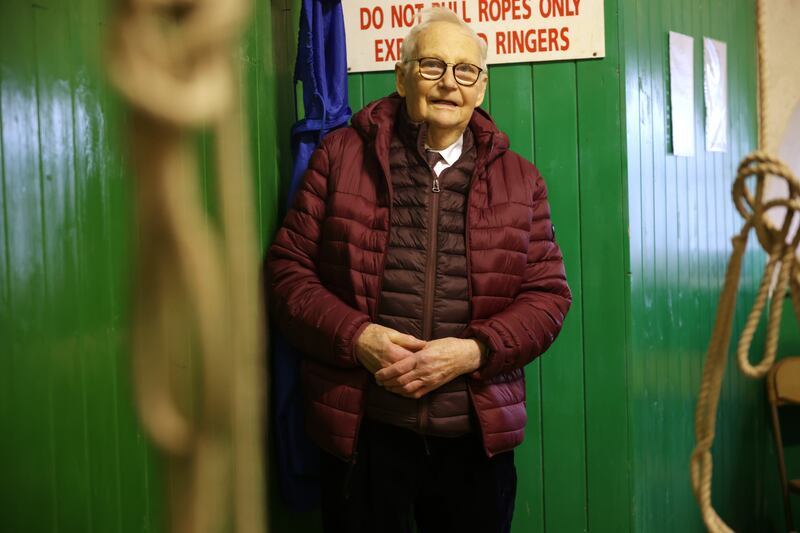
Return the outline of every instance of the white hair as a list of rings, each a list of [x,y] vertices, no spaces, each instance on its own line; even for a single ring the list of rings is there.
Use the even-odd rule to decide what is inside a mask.
[[[481,57],[481,62],[480,67],[486,69],[487,45],[485,41],[477,35],[475,31],[450,9],[443,7],[431,7],[423,10],[419,12],[419,23],[413,27],[403,41],[401,47],[401,62],[408,66],[408,61],[414,58],[413,56],[416,52],[417,41],[421,33],[427,29],[432,24],[439,22],[445,22],[453,24],[457,26],[467,35],[474,40],[479,49]]]

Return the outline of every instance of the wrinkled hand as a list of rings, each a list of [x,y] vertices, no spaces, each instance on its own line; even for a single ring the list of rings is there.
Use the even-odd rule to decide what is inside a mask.
[[[355,355],[358,360],[370,373],[374,374],[378,371],[413,355],[414,351],[421,349],[426,346],[426,342],[411,335],[401,333],[393,329],[376,324],[370,324],[361,334],[356,342]]]
[[[449,337],[428,342],[424,348],[375,373],[378,383],[390,391],[404,396],[417,399],[463,374],[470,373],[480,367],[485,348],[477,339],[464,339]]]

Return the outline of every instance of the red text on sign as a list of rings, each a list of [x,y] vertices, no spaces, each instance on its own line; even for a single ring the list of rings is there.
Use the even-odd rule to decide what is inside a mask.
[[[539,0],[539,9],[540,13],[543,18],[571,16],[578,16],[580,0]]]
[[[424,8],[424,3],[408,3],[410,4],[391,5],[391,25],[393,28],[402,27],[412,27],[417,21],[417,14]]]
[[[398,38],[396,39],[378,39],[374,41],[374,58],[376,62],[399,61],[402,42],[403,42],[403,38]]]
[[[495,33],[495,50],[497,55],[558,51],[565,51],[569,49],[569,27],[559,28],[546,28],[499,32]]]
[[[379,5],[372,9],[360,7],[360,29],[365,30],[371,28],[379,29],[383,26],[384,20],[384,14],[382,9]]]
[[[528,19],[531,17],[532,11],[528,0],[479,0],[478,5],[478,21],[483,22],[490,21],[495,22],[499,21]]]

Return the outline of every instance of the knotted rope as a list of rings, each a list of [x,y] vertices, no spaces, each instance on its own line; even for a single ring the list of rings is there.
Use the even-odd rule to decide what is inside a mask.
[[[727,533],[733,531],[717,513],[712,504],[712,479],[713,461],[711,450],[713,444],[720,391],[726,366],[742,263],[750,231],[754,230],[761,246],[768,254],[768,259],[756,297],[739,340],[737,351],[738,366],[743,374],[754,379],[764,378],[775,361],[783,305],[786,293],[790,286],[794,312],[800,319],[800,264],[796,255],[800,233],[792,224],[800,208],[800,183],[789,168],[779,159],[761,151],[750,153],[740,164],[732,191],[734,204],[744,220],[741,230],[733,239],[733,250],[727,269],[714,327],[707,354],[695,416],[695,431],[696,445],[691,456],[690,467],[692,488],[706,526],[711,533]],[[757,26],[759,78],[759,144],[764,146],[768,131],[769,104],[766,93],[771,74],[767,68],[765,45],[765,0],[757,0]],[[777,268],[778,276],[768,315],[764,354],[760,362],[754,365],[749,360],[750,347],[769,295],[769,290]],[[787,193],[786,197],[764,201],[767,176],[785,181]],[[767,214],[772,209],[785,210],[783,225],[779,229],[768,219]],[[755,177],[755,194],[748,186],[748,181]]]
[[[744,375],[756,379],[764,377],[775,361],[783,302],[791,280],[792,298],[796,310],[800,310],[800,293],[798,284],[799,264],[795,254],[800,238],[798,231],[787,241],[795,217],[800,209],[800,182],[782,162],[762,152],[754,152],[746,157],[739,166],[733,189],[733,200],[744,221],[741,231],[733,239],[733,251],[729,261],[716,319],[705,363],[695,419],[696,445],[691,457],[691,475],[692,487],[706,525],[714,533],[732,531],[719,516],[712,506],[711,491],[713,461],[711,451],[715,433],[716,416],[721,386],[726,365],[743,258],[751,229],[755,230],[759,242],[769,255],[761,283],[738,344],[737,355],[739,367]],[[768,297],[774,272],[780,268],[768,316],[765,349],[761,361],[753,366],[749,359],[750,347]],[[763,197],[767,175],[785,180],[789,190],[788,197],[765,201]],[[782,208],[787,211],[781,228],[775,227],[766,217],[768,210]],[[755,177],[755,194],[747,187],[747,180]]]
[[[261,316],[249,154],[236,80],[240,76],[233,60],[249,7],[245,0],[120,0],[117,6],[108,64],[111,79],[130,105],[129,132],[133,167],[136,175],[137,249],[138,262],[133,331],[133,374],[136,405],[145,431],[167,457],[170,479],[172,532],[201,533],[233,530],[239,533],[260,533],[264,531],[260,404],[266,399],[259,386],[258,354],[261,344]],[[221,221],[216,228],[203,209],[194,145],[198,128],[208,128],[215,137],[216,187]],[[181,392],[169,372],[177,365],[188,363]]]

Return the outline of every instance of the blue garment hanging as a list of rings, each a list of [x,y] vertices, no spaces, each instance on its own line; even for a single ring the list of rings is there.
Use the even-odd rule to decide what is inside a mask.
[[[301,182],[302,175],[306,169],[311,154],[326,133],[347,123],[352,113],[348,103],[346,52],[344,22],[340,0],[303,0],[301,14],[297,57],[295,67],[295,81],[303,82],[303,99],[306,116],[292,127],[292,147],[295,160],[288,197],[291,202]]]
[[[340,0],[302,0],[297,58],[295,68],[295,82],[302,82],[305,117],[294,125],[290,133],[294,164],[285,205],[290,206],[300,185],[312,153],[326,133],[347,123],[352,115],[348,102],[346,54],[344,24]],[[300,356],[274,324],[270,329],[273,346],[272,369],[272,383],[276,449],[280,491],[289,508],[296,511],[308,511],[318,506],[320,497],[319,482],[319,450],[305,433],[302,400],[299,382],[299,364]]]

